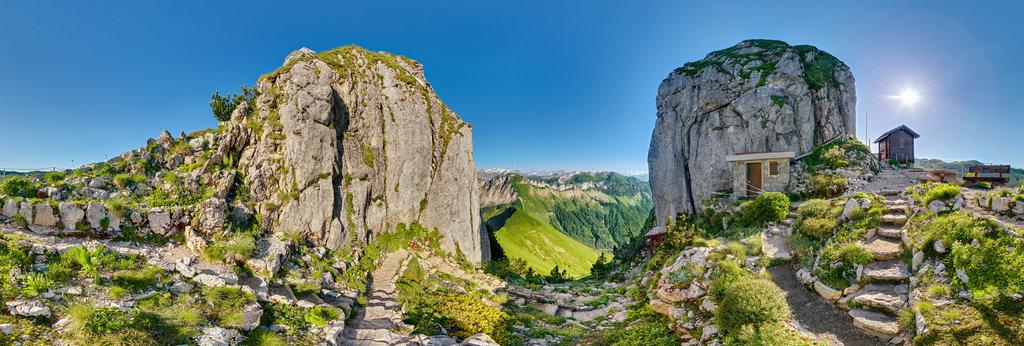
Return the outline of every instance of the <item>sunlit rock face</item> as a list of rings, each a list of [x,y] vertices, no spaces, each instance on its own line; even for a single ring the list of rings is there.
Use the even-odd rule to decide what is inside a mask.
[[[473,156],[471,126],[463,121],[440,100],[426,79],[421,64],[408,58],[381,52],[371,52],[358,47],[344,47],[319,53],[304,49],[291,53],[281,68],[260,78],[258,86],[259,95],[251,105],[238,106],[230,121],[221,124],[217,155],[236,161],[249,184],[249,192],[257,203],[255,212],[262,217],[263,225],[277,233],[298,233],[328,248],[358,248],[381,233],[394,231],[401,224],[417,223],[442,233],[444,250],[463,253],[469,260],[478,262],[489,257],[488,241],[481,228],[478,181]]]
[[[679,212],[691,213],[716,192],[732,189],[732,171],[724,156],[741,153],[776,151],[793,151],[800,155],[835,138],[855,133],[855,88],[853,75],[845,64],[829,54],[811,46],[790,46],[784,42],[771,40],[748,40],[726,49],[710,53],[702,60],[688,63],[670,73],[659,87],[657,97],[657,119],[650,146],[649,157],[650,180],[658,225],[663,224]]]

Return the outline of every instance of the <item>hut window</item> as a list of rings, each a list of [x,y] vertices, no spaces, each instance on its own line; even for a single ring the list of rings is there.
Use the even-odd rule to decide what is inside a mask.
[[[770,161],[769,164],[769,176],[770,176],[774,177],[779,175],[780,173],[780,162],[778,161]]]

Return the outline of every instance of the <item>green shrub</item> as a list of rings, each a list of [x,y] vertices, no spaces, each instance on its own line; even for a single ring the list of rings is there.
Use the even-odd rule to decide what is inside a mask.
[[[243,261],[252,257],[255,252],[256,246],[256,241],[254,236],[248,232],[236,233],[225,239],[217,239],[204,249],[204,254],[207,259],[212,261],[227,262],[234,262]]]
[[[923,203],[926,205],[931,202],[936,200],[943,201],[947,201],[952,199],[961,194],[961,189],[959,186],[948,184],[941,184],[930,189],[925,193]]]
[[[114,176],[113,181],[114,185],[120,188],[126,188],[130,186],[137,185],[145,182],[148,180],[145,174],[132,174],[122,173]]]
[[[847,243],[839,245],[834,245],[830,246],[824,250],[823,255],[826,258],[832,261],[840,261],[847,264],[854,265],[862,265],[869,264],[874,261],[873,255],[863,245],[856,243]]]
[[[23,284],[22,293],[28,297],[35,297],[47,291],[52,286],[52,282],[44,275],[39,273],[31,273],[29,274],[25,274],[22,278],[22,286]]]
[[[741,204],[740,209],[742,223],[749,226],[762,226],[769,222],[781,222],[787,217],[790,206],[790,200],[786,195],[778,192],[769,192],[759,196],[752,201],[748,201]]]
[[[244,317],[242,310],[245,305],[256,302],[254,295],[236,288],[230,287],[206,287],[202,290],[207,306],[207,315],[210,319],[219,321],[221,326],[235,328],[240,328],[244,322]]]
[[[751,325],[755,327],[777,324],[788,320],[791,314],[782,291],[770,281],[762,279],[745,279],[736,282],[725,288],[718,303],[719,307],[715,317],[718,326],[727,335],[738,333],[745,325]]]
[[[975,184],[975,187],[983,189],[990,189],[992,188],[992,184],[989,182],[979,182]]]
[[[288,346],[288,340],[284,337],[277,334],[271,331],[265,330],[254,330],[241,344],[241,346]]]
[[[969,289],[976,297],[1002,294],[1007,295],[1018,293],[1024,290],[1024,263],[1024,241],[1008,237],[1002,237],[998,239],[982,238],[975,244],[953,243],[950,257],[954,268],[962,269],[970,280],[963,282],[955,275],[951,275],[952,279],[962,287]]]
[[[100,307],[85,305],[75,305],[69,309],[68,315],[72,318],[69,333],[76,342],[85,345],[89,344],[102,345],[155,345],[158,343],[148,331],[152,324],[150,320],[141,316],[137,310],[124,310],[114,307]]]
[[[332,308],[328,308],[317,306],[310,309],[310,311],[304,316],[304,320],[308,323],[320,327],[326,326],[329,322],[339,318],[340,315],[338,311]]]
[[[49,172],[44,175],[44,180],[49,184],[56,184],[62,181],[65,177],[65,173],[62,171],[51,171],[53,172]]]
[[[283,325],[291,327],[285,333],[291,335],[308,326],[308,322],[304,321],[307,313],[306,309],[297,306],[286,304],[262,304],[264,312],[261,318],[260,325]]]
[[[34,181],[26,177],[16,176],[15,176],[4,179],[0,184],[0,194],[4,194],[8,196],[16,197],[31,198],[37,197],[38,187]]]
[[[916,231],[922,241],[919,248],[930,252],[936,240],[942,240],[947,247],[957,242],[966,244],[971,243],[975,239],[980,239],[993,232],[996,228],[995,224],[989,220],[976,218],[965,212],[959,211],[953,213],[926,218],[924,222],[920,224]]]
[[[812,340],[802,336],[801,334],[789,328],[783,323],[768,323],[770,324],[750,325],[745,325],[735,332],[725,337],[724,342],[725,345],[747,345],[770,346],[811,346],[820,345]]]
[[[105,250],[105,246],[101,245],[90,251],[84,245],[80,245],[68,249],[63,255],[70,259],[79,266],[80,272],[93,278],[94,282],[99,282],[99,272],[101,265],[101,258]]]
[[[832,217],[831,202],[825,199],[811,199],[801,204],[797,209],[800,218],[815,218]]]
[[[837,223],[835,219],[826,217],[820,218],[812,218],[800,221],[797,227],[801,233],[811,238],[819,240],[823,240],[831,237],[836,227]]]
[[[713,273],[711,278],[712,284],[708,291],[710,296],[716,301],[722,301],[725,290],[734,283],[746,279],[753,277],[753,273],[749,270],[741,266],[737,261],[731,260],[719,261],[717,267]]]
[[[243,85],[242,90],[240,94],[229,94],[226,96],[221,96],[217,91],[212,95],[210,104],[211,110],[215,118],[219,121],[227,121],[231,119],[231,114],[238,105],[243,102],[248,102],[250,106],[253,106],[252,101],[258,96],[258,92],[255,87],[249,88]]]
[[[12,217],[14,224],[20,228],[26,228],[30,225],[29,224],[27,220],[21,213],[17,213]]]
[[[148,289],[158,284],[168,282],[170,277],[159,267],[149,265],[142,268],[119,270],[112,275],[112,283],[117,286],[129,292],[138,293]]]
[[[841,175],[835,174],[822,174],[813,174],[810,181],[809,193],[814,196],[833,197],[843,193],[846,189],[847,179]]]

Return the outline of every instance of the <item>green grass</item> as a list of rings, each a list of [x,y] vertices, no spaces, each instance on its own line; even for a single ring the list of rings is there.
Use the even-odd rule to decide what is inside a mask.
[[[527,213],[517,208],[511,216],[506,220],[505,224],[495,235],[507,257],[523,259],[538,273],[545,274],[549,273],[556,265],[567,270],[570,276],[578,278],[588,275],[591,266],[599,256],[599,252],[560,232],[549,225],[532,217]]]

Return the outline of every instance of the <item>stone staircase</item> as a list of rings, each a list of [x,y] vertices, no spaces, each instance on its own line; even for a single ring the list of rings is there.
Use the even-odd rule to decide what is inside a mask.
[[[907,211],[909,207],[906,201],[889,193],[886,202],[886,210],[882,218],[882,224],[880,228],[867,234],[862,242],[875,258],[875,262],[864,266],[859,277],[860,290],[843,299],[854,302],[848,316],[853,318],[855,327],[869,334],[884,338],[889,338],[898,343],[902,331],[896,319],[901,310],[907,306],[909,297],[909,271],[906,264],[900,259],[903,249],[901,239],[904,232],[903,227],[907,220]]]

